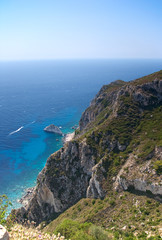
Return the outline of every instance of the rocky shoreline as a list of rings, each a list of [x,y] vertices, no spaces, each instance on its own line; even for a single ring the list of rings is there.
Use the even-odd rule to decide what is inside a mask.
[[[35,187],[31,187],[26,189],[24,195],[17,201],[20,203],[26,208],[33,195],[33,193],[35,189]],[[74,138],[75,134],[75,132],[71,133],[69,133],[64,136],[63,141],[64,144],[70,141]]]
[[[35,187],[29,187],[31,188],[27,188],[25,191],[25,194],[21,197],[22,198],[17,201],[20,203],[25,207],[27,206],[32,197],[33,193],[35,189]]]
[[[69,133],[64,136],[63,143],[69,142],[70,141],[74,138],[75,134],[75,132],[71,133]]]

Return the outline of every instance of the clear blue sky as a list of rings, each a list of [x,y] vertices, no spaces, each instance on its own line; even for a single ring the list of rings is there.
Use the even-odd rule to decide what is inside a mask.
[[[0,0],[0,60],[10,60],[68,58],[162,58],[162,0]]]

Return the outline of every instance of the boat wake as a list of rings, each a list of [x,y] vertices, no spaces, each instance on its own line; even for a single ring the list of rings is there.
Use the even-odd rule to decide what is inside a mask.
[[[28,127],[36,122],[37,121],[33,121],[29,123],[24,126],[25,128]]]
[[[16,130],[11,132],[10,134],[9,132],[9,136],[14,134],[20,131],[20,130],[29,126],[36,122],[37,121],[32,121],[31,123],[27,124],[24,126],[22,126]]]
[[[11,135],[12,135],[18,132],[25,127],[23,126],[21,126],[21,127],[14,131],[8,134]]]

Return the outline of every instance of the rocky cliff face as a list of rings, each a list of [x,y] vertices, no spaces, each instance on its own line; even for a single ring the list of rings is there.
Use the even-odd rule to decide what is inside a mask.
[[[92,151],[87,145],[85,141],[79,142],[74,141],[72,142],[68,142],[64,147],[55,153],[51,155],[48,159],[45,167],[42,171],[38,176],[37,181],[37,186],[33,193],[33,196],[26,208],[22,208],[17,211],[17,215],[20,221],[25,217],[32,221],[33,220],[39,223],[43,220],[47,220],[58,213],[62,212],[82,198],[86,196],[86,192],[92,172],[92,168],[95,164]]]
[[[161,103],[162,99],[162,71],[131,82],[116,81],[102,88],[87,110],[83,114],[80,121],[80,129],[73,140],[65,144],[63,148],[51,155],[48,159],[45,167],[40,173],[37,180],[37,185],[27,207],[16,210],[17,220],[21,221],[26,218],[39,224],[42,220],[47,220],[62,212],[84,197],[93,198],[103,198],[108,194],[110,189],[116,191],[123,191],[133,189],[145,193],[149,191],[152,195],[161,199],[162,191],[161,178],[159,173],[161,173],[161,168],[159,163],[162,158],[162,147],[160,128],[162,113]]]
[[[129,190],[135,191],[136,190],[147,194],[148,195],[156,197],[154,198],[160,200],[161,200],[162,192],[162,179],[160,175],[157,175],[155,169],[152,168],[152,163],[151,159],[153,159],[162,160],[162,147],[155,147],[155,150],[150,158],[152,158],[145,161],[140,164],[136,162],[137,155],[133,154],[130,154],[129,157],[126,162],[122,167],[117,176],[114,183],[114,189],[118,191]]]
[[[101,112],[105,109],[104,108],[109,106],[109,109],[115,114],[112,116],[117,116],[118,110],[120,106],[121,108],[121,97],[124,96],[131,96],[133,100],[139,103],[139,107],[143,108],[149,106],[156,106],[162,99],[162,82],[155,78],[154,81],[144,83],[144,84],[139,85],[131,84],[134,82],[127,83],[120,81],[119,80],[112,83],[107,86],[104,86],[97,95],[96,97],[91,103],[90,108],[86,109],[81,118],[79,126],[80,126],[80,130],[82,130],[88,127],[88,124],[93,123],[100,112]],[[109,117],[109,112],[104,116],[105,118]]]

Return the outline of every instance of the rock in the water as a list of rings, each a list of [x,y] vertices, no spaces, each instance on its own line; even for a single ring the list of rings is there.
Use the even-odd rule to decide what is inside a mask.
[[[54,133],[61,135],[63,135],[62,131],[58,128],[60,127],[58,127],[53,124],[50,125],[44,128],[44,131]]]
[[[0,226],[0,240],[9,240],[9,235],[6,229],[1,225]]]

